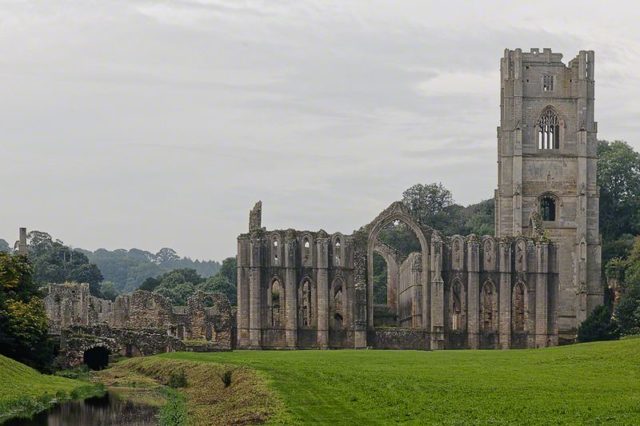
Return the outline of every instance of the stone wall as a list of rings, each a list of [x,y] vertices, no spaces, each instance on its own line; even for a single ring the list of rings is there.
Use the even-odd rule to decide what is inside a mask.
[[[161,295],[141,290],[128,294],[118,296],[114,302],[90,296],[88,284],[65,283],[48,285],[45,291],[44,304],[50,323],[50,333],[58,335],[71,328],[79,326],[90,327],[97,332],[108,330],[119,330],[140,331],[146,333],[150,330],[176,339],[207,342],[206,347],[221,350],[228,350],[232,349],[233,320],[234,316],[228,300],[223,294],[197,292],[188,299],[187,306],[172,306],[169,299]]]

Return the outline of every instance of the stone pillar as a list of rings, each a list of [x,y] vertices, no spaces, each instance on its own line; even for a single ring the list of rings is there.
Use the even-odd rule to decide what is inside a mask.
[[[439,236],[435,232],[432,236],[431,247],[431,269],[432,273],[431,286],[431,349],[434,350],[444,349],[444,283],[441,275],[442,265],[442,242]]]
[[[479,270],[479,245],[477,239],[471,239],[467,244],[467,248],[468,254],[467,259],[468,283],[467,300],[468,318],[467,330],[468,336],[468,344],[471,349],[479,349],[479,296],[480,285]]]
[[[535,326],[535,341],[536,347],[543,347],[547,346],[548,328],[548,279],[547,275],[548,271],[548,244],[544,243],[536,243],[537,271],[536,277]]]
[[[262,251],[263,243],[261,237],[252,237],[250,245],[250,280],[249,303],[249,324],[250,328],[249,333],[250,347],[257,349],[261,347],[262,317],[261,271]]]
[[[328,250],[329,238],[317,238],[316,242],[317,246],[317,335],[317,344],[319,348],[324,349],[328,348],[329,336],[329,306],[328,267]]]
[[[285,247],[285,281],[286,329],[285,334],[287,347],[294,348],[297,346],[297,279],[296,274],[297,242],[294,231],[288,231],[286,236]]]
[[[20,228],[19,229],[19,237],[18,246],[17,248],[18,254],[26,256],[28,254],[27,247],[27,229],[23,227],[22,227]]]
[[[249,309],[249,289],[250,285],[249,278],[249,243],[248,239],[238,239],[237,264],[237,325],[238,331],[237,336],[238,342],[238,346],[242,348],[249,346],[249,320],[250,316]]]
[[[499,346],[503,349],[509,349],[511,336],[511,247],[511,243],[503,239],[499,244],[499,265],[500,279],[499,302]]]

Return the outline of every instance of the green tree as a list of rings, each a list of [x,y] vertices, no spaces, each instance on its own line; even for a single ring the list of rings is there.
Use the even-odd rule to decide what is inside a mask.
[[[218,273],[225,277],[229,282],[235,285],[237,282],[237,261],[235,256],[233,257],[229,257],[223,260],[220,270]]]
[[[8,243],[4,239],[0,239],[0,252],[7,252],[5,253],[11,252],[11,248]]]
[[[638,235],[640,227],[640,154],[636,152],[626,142],[620,141],[609,142],[600,140],[598,147],[598,164],[597,183],[600,189],[600,230],[603,235],[603,239],[607,241],[613,241],[625,234]]]
[[[593,310],[591,314],[578,328],[578,341],[583,342],[587,342],[605,340],[613,340],[619,338],[620,334],[616,321],[612,318],[610,309],[604,305],[600,305]]]
[[[114,283],[110,281],[103,281],[100,286],[100,290],[101,296],[102,298],[114,301],[118,295],[119,294],[115,287]]]
[[[48,335],[48,322],[41,297],[35,284],[32,279],[32,269],[26,257],[16,254],[0,253],[0,353],[42,370],[49,366],[53,357],[53,347]]]
[[[227,296],[231,305],[237,305],[237,289],[235,284],[229,281],[228,277],[219,272],[218,274],[208,279],[197,288],[201,290],[207,292],[214,292],[221,293]]]
[[[403,192],[401,200],[420,224],[433,226],[434,218],[436,221],[440,220],[446,208],[454,204],[451,192],[440,183],[426,184],[419,184],[414,185]]]

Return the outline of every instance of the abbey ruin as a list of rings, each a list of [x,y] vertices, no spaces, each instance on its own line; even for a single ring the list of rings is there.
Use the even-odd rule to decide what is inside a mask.
[[[238,269],[237,346],[241,348],[409,348],[416,349],[544,347],[574,340],[577,327],[594,307],[602,303],[598,191],[596,184],[597,156],[597,126],[594,120],[594,51],[582,51],[565,66],[561,55],[548,49],[526,51],[506,49],[501,62],[501,122],[498,128],[498,187],[495,193],[495,236],[446,236],[424,224],[419,224],[402,203],[393,203],[370,223],[350,235],[321,231],[267,230],[261,225],[261,202],[250,211],[249,232],[238,237]],[[402,223],[420,242],[415,252],[400,255],[396,249],[380,238],[382,230]],[[374,257],[378,254],[385,260],[387,275],[385,305],[374,304]]]
[[[47,285],[44,303],[50,325],[50,334],[60,336],[60,348],[62,363],[68,366],[74,366],[83,363],[86,352],[100,348],[112,355],[132,356],[147,355],[191,348],[210,351],[232,349],[233,319],[232,310],[226,295],[197,292],[187,300],[187,306],[173,306],[165,296],[142,290],[119,296],[113,302],[90,295],[88,284],[67,283]],[[186,346],[185,341],[191,342]]]

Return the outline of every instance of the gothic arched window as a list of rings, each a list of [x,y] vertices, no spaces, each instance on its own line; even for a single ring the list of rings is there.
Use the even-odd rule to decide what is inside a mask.
[[[300,325],[303,327],[310,327],[312,320],[312,302],[311,285],[309,280],[305,279],[301,286],[300,293]]]
[[[555,198],[549,195],[547,195],[540,198],[540,215],[544,221],[556,221],[556,202]]]
[[[497,295],[495,287],[491,280],[484,283],[482,288],[480,300],[481,332],[489,333],[497,331]]]
[[[273,281],[271,288],[270,306],[271,316],[271,324],[272,328],[280,328],[281,322],[281,312],[282,290],[282,286],[277,279]]]
[[[522,332],[526,331],[527,307],[525,286],[522,282],[518,282],[513,289],[512,304],[512,312],[513,330],[517,332]]]
[[[547,108],[542,114],[536,125],[537,144],[539,149],[549,150],[550,149],[560,149],[560,126],[558,118],[554,111],[550,108]]]

